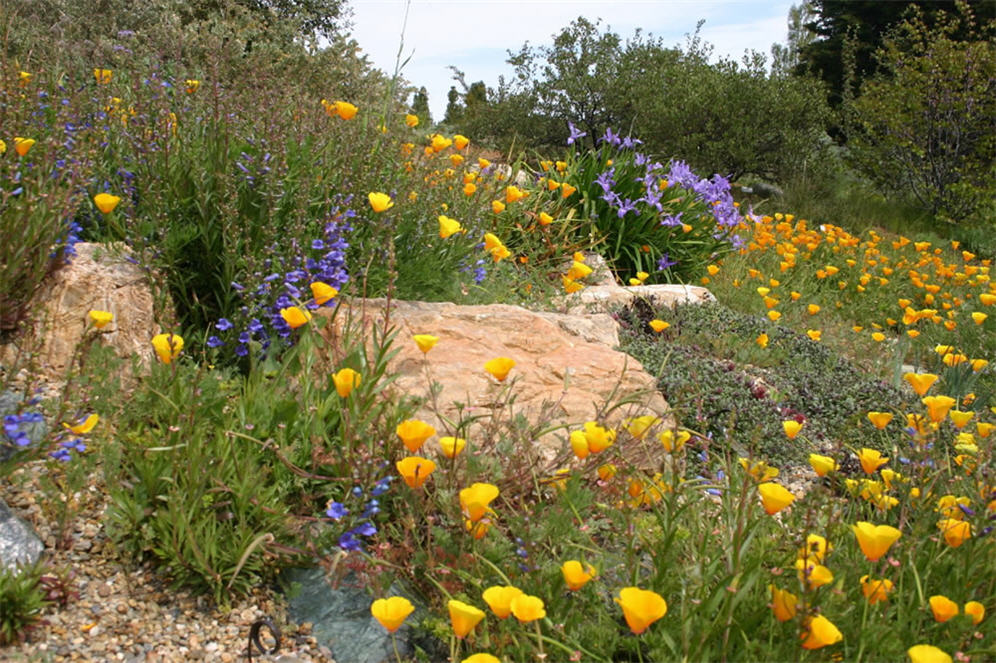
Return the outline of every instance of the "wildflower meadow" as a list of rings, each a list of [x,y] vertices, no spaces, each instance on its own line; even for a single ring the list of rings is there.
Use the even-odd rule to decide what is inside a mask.
[[[129,564],[149,563],[166,581],[222,605],[261,586],[279,588],[285,569],[318,564],[363,579],[373,617],[391,637],[414,631],[439,645],[396,660],[507,661],[983,661],[996,659],[996,482],[992,447],[996,436],[996,296],[991,253],[967,240],[808,220],[770,200],[751,199],[723,173],[701,172],[680,157],[653,154],[623,127],[562,126],[567,142],[546,152],[499,152],[414,112],[392,78],[371,70],[342,71],[327,52],[280,58],[266,48],[202,30],[184,58],[164,57],[126,33],[85,59],[6,58],[0,68],[0,332],[7,343],[27,333],[51,273],[72,262],[77,242],[99,242],[141,268],[155,297],[158,328],[140,357],[117,358],[104,339],[119,324],[114,311],[91,310],[62,389],[39,392],[30,350],[2,368],[3,389],[19,396],[3,421],[0,491],[40,476],[49,517],[67,532],[76,514],[73,495],[90,484],[109,495],[101,524]],[[719,301],[659,308],[653,301],[614,311],[623,348],[653,374],[670,408],[667,418],[640,411],[637,398],[597,403],[599,417],[556,428],[513,416],[520,371],[514,355],[484,362],[492,411],[447,418],[441,406],[394,395],[388,363],[401,345],[417,345],[428,383],[447,346],[432,331],[358,325],[353,308],[367,297],[562,309],[592,282],[594,255],[602,256],[621,285],[685,283],[707,287]],[[56,609],[35,583],[36,575],[0,574],[0,645],[13,648],[29,632],[44,638],[43,612]],[[552,464],[533,444],[542,431],[561,444]],[[440,427],[417,418],[420,406],[435,410]]]

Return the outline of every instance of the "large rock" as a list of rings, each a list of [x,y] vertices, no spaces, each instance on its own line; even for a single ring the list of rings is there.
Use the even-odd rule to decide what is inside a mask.
[[[673,307],[678,304],[715,302],[716,298],[708,289],[698,286],[675,284],[665,284],[625,286],[603,284],[590,286],[564,299],[569,313],[576,314],[593,311],[603,312],[615,308],[628,306],[636,299],[643,299],[654,305]]]
[[[294,623],[312,623],[312,633],[318,642],[331,650],[336,663],[389,663],[395,659],[392,637],[371,615],[370,606],[374,599],[365,583],[352,572],[348,572],[340,583],[331,584],[322,568],[314,567],[307,569],[290,569],[284,575],[284,580],[292,591],[288,595],[289,614]],[[416,604],[416,610],[395,634],[399,654],[407,660],[412,659],[417,646],[429,654],[431,660],[445,660],[445,645],[425,637],[415,641],[416,634],[409,625],[419,622],[427,616],[425,608]],[[412,597],[412,593],[392,584],[388,594]]]
[[[128,260],[124,249],[119,245],[77,243],[77,255],[69,264],[53,274],[36,296],[32,305],[29,329],[12,343],[0,347],[0,362],[9,369],[23,363],[27,354],[32,353],[38,359],[33,374],[55,383],[64,378],[77,347],[86,330],[92,327],[88,319],[90,309],[106,310],[114,314],[114,321],[101,331],[101,341],[114,348],[119,356],[127,358],[135,354],[151,358],[150,339],[158,330],[154,320],[153,297],[146,275],[139,266]]]
[[[511,305],[462,306],[457,304],[391,301],[390,325],[399,330],[395,345],[398,351],[387,370],[398,375],[391,395],[411,395],[437,404],[438,412],[426,405],[417,416],[433,424],[441,436],[454,434],[447,422],[463,417],[476,417],[467,439],[484,430],[494,430],[493,419],[523,415],[532,427],[547,422],[576,428],[595,417],[606,403],[632,397],[635,403],[616,409],[604,423],[616,425],[623,417],[654,414],[668,419],[669,407],[655,387],[655,380],[635,359],[613,348],[618,342],[615,322],[607,315],[581,316],[534,312]],[[369,326],[383,324],[386,300],[355,300],[335,317],[337,323],[329,334],[340,335],[345,319],[362,320],[365,338],[370,338]],[[483,369],[486,361],[503,355],[517,362],[507,381],[514,380],[515,403],[503,410],[497,407],[504,387]],[[557,430],[532,440],[539,455],[549,463],[566,448],[567,430]],[[410,337],[415,334],[429,334],[439,337],[439,343],[424,356]],[[632,462],[641,463],[641,454],[650,452],[649,447],[638,451],[631,445],[627,454]],[[435,398],[430,398],[430,381],[437,384]]]
[[[20,564],[28,565],[33,564],[39,559],[45,546],[29,525],[12,513],[5,502],[0,498],[0,566],[13,570]]]

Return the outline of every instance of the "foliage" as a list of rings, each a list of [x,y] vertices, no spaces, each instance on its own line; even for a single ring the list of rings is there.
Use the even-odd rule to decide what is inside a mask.
[[[811,168],[819,164],[820,138],[829,118],[820,87],[805,79],[767,73],[764,57],[756,53],[740,64],[726,59],[709,64],[710,49],[694,36],[684,50],[665,47],[662,40],[637,33],[627,40],[580,17],[560,32],[551,46],[524,47],[507,60],[515,69],[515,77],[489,92],[489,103],[473,118],[469,115],[456,126],[475,135],[498,138],[503,147],[518,139],[536,148],[558,145],[567,137],[563,128],[569,120],[593,138],[610,128],[621,128],[642,137],[649,152],[684,160],[700,171],[715,172],[735,179],[747,173],[779,181],[807,162]]]
[[[805,25],[817,38],[802,47],[800,53],[801,61],[795,71],[799,74],[814,74],[826,83],[832,106],[836,109],[849,94],[845,85],[852,85],[855,93],[864,81],[878,71],[875,54],[890,30],[902,22],[911,8],[916,7],[931,24],[942,13],[955,11],[957,3],[953,0],[909,0],[902,2],[853,2],[849,0],[808,0],[815,19]],[[971,0],[964,4],[971,5],[980,20],[987,21],[996,18],[996,10],[991,2]],[[848,83],[844,55],[849,39],[855,46],[854,78]]]
[[[40,581],[45,569],[45,562],[39,561],[33,564],[19,564],[12,568],[0,564],[0,605],[4,606],[0,614],[0,646],[6,646],[18,642],[21,637],[40,620],[42,611],[49,603],[45,597],[45,590]]]
[[[185,360],[157,366],[130,403],[118,403],[117,417],[129,432],[120,446],[106,448],[104,465],[112,500],[108,515],[109,532],[132,556],[154,558],[176,585],[209,593],[223,603],[231,595],[242,595],[306,553],[323,554],[327,549],[309,530],[308,523],[327,501],[348,502],[383,479],[371,454],[375,429],[398,421],[405,411],[377,397],[391,381],[383,379],[388,345],[381,344],[371,358],[348,342],[327,359],[319,361],[315,349],[325,345],[316,332],[304,331],[302,342],[278,362],[265,362],[245,378],[208,371]],[[338,394],[329,364],[353,366],[362,376],[361,384],[345,402]],[[349,537],[368,530],[360,521]]]
[[[853,413],[914,405],[901,391],[867,375],[842,356],[802,334],[774,324],[764,317],[737,313],[719,304],[680,305],[672,310],[624,310],[618,315],[626,330],[621,340],[624,349],[657,375],[661,393],[672,403],[682,403],[681,421],[695,422],[694,427],[710,434],[710,438],[742,455],[750,453],[779,462],[804,462],[807,450],[785,439],[781,423],[788,418],[804,421],[808,439],[817,445],[836,444],[854,447],[866,446],[865,432],[855,425]],[[671,323],[666,333],[656,334],[646,324],[654,317]],[[755,341],[762,332],[769,336],[767,348],[760,348]],[[892,433],[900,433],[901,427],[896,425]]]
[[[25,87],[19,83],[16,70],[6,68],[0,72],[0,120],[6,128],[15,127],[18,133],[4,135],[5,150],[0,150],[0,234],[12,240],[0,243],[0,334],[8,336],[18,328],[36,291],[47,276],[71,259],[81,229],[72,217],[83,199],[81,188],[86,177],[85,163],[55,158],[59,153],[54,140],[48,141],[37,131],[44,126],[65,126],[65,139],[72,140],[73,129],[71,113],[66,107],[50,103],[49,97],[60,94],[54,85],[46,89],[32,87],[32,101],[37,100],[37,106],[18,102],[25,96]],[[16,150],[14,137],[34,142],[22,157]]]
[[[700,178],[682,162],[672,162],[668,169],[642,152],[641,140],[630,137],[621,138],[608,129],[598,141],[599,148],[575,152],[567,163],[565,178],[578,188],[577,197],[567,196],[580,218],[590,220],[591,226],[582,226],[581,230],[595,235],[602,255],[609,261],[621,282],[627,283],[641,271],[650,274],[640,279],[652,282],[686,280],[701,273],[706,264],[731,248],[732,231],[742,219],[734,204],[728,181],[717,174],[710,179]],[[572,126],[572,136],[578,132]]]
[[[928,27],[922,16],[914,15],[885,40],[877,56],[882,75],[865,81],[853,106],[855,129],[849,137],[850,158],[858,169],[883,191],[910,193],[930,212],[952,222],[986,222],[996,216],[996,187],[996,94],[991,83],[996,73],[996,55],[991,34],[996,23],[977,33],[970,29],[968,41],[953,38],[963,22],[972,23],[969,15]]]

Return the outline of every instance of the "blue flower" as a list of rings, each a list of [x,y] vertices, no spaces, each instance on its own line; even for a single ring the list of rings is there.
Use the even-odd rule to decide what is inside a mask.
[[[668,269],[673,266],[678,264],[677,261],[671,260],[668,254],[664,253],[657,263],[657,269],[660,271],[664,271]]]
[[[365,536],[372,536],[377,533],[377,529],[371,522],[367,521],[368,522],[364,522],[352,530],[355,534],[359,534]]]
[[[569,121],[568,126],[570,133],[570,135],[567,140],[567,144],[570,145],[574,144],[577,140],[587,135],[586,132],[582,132],[578,131],[574,124]]]
[[[357,539],[355,537],[352,532],[347,532],[339,537],[338,545],[342,550],[351,551],[359,550],[362,546],[361,542]]]
[[[341,503],[333,501],[330,501],[327,509],[326,514],[330,519],[338,521],[349,513],[349,510]]]

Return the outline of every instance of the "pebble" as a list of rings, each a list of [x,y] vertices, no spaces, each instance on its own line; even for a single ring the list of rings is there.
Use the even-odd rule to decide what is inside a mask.
[[[171,590],[167,581],[148,566],[120,557],[117,546],[110,543],[102,527],[108,500],[94,477],[91,486],[75,495],[77,510],[69,550],[56,549],[58,523],[48,519],[50,511],[39,506],[46,498],[36,478],[43,470],[29,463],[15,471],[4,498],[15,513],[31,522],[46,545],[48,558],[54,570],[74,572],[68,588],[75,594],[64,607],[50,606],[43,612],[41,621],[24,642],[0,650],[0,660],[65,662],[76,661],[143,663],[180,663],[199,660],[235,663],[243,659],[250,624],[260,617],[270,616],[286,634],[297,634],[295,638],[285,637],[281,650],[288,658],[306,663],[335,663],[330,651],[312,638],[310,623],[299,628],[287,622],[286,606],[281,596],[261,587],[252,595],[232,603],[228,610],[221,610],[204,597]]]

